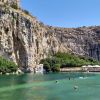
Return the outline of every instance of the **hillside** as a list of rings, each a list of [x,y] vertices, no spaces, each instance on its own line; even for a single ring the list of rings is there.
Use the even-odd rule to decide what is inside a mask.
[[[2,56],[8,59],[13,61],[21,68],[25,70],[32,67],[34,68],[38,63],[39,65],[40,60],[45,58],[58,52],[74,53],[75,54],[93,58],[97,60],[100,60],[100,26],[83,27],[77,28],[62,28],[49,26],[45,25],[39,21],[34,17],[33,17],[25,10],[20,9],[22,8],[17,8],[14,4],[13,6],[5,4],[6,3],[0,3],[0,56]]]

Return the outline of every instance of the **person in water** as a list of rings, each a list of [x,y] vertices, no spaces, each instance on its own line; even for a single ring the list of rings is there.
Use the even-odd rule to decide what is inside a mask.
[[[69,81],[71,79],[69,76]]]
[[[74,90],[77,90],[78,88],[78,86],[74,86]]]
[[[56,83],[58,83],[58,80],[56,80]]]

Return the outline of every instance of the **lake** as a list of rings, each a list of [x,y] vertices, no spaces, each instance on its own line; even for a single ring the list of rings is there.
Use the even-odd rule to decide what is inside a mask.
[[[8,75],[10,76],[2,75],[0,77],[0,100],[100,100],[100,74],[86,73],[62,73],[54,74],[50,73],[52,74],[36,75],[32,74],[14,75]],[[77,89],[74,89],[75,86],[77,86]],[[55,81],[57,80],[58,82]]]

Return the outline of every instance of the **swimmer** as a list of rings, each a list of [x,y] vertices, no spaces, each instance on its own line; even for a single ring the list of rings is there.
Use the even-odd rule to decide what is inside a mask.
[[[84,77],[79,77],[79,79],[84,79]]]
[[[78,88],[78,86],[74,86],[74,90],[77,90]]]
[[[56,80],[56,83],[58,83],[58,80]]]
[[[86,77],[82,76],[84,77],[79,77],[79,79],[86,79],[88,77]]]
[[[70,76],[69,79],[70,81]]]

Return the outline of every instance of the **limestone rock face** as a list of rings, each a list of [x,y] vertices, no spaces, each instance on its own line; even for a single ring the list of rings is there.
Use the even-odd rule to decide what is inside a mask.
[[[71,28],[62,28],[49,26],[45,25],[37,20],[36,18],[26,14],[21,10],[18,9],[16,10],[8,6],[6,7],[2,5],[1,7],[0,5],[0,56],[3,56],[10,60],[14,61],[20,67],[25,70],[29,68],[34,67],[38,64],[41,59],[45,58],[54,54],[59,51],[62,52],[68,52],[80,55],[92,57],[98,60],[100,60],[100,28],[99,26],[91,27]]]
[[[15,5],[19,6],[20,0],[0,0],[0,3],[2,3],[6,4],[10,6]]]
[[[98,60],[100,60],[100,26],[97,26],[93,27],[88,27],[72,28],[50,28],[50,30],[54,30],[54,35],[55,33],[56,38],[58,41],[59,48],[58,50],[62,52],[69,52],[79,55],[81,55],[94,58]]]

